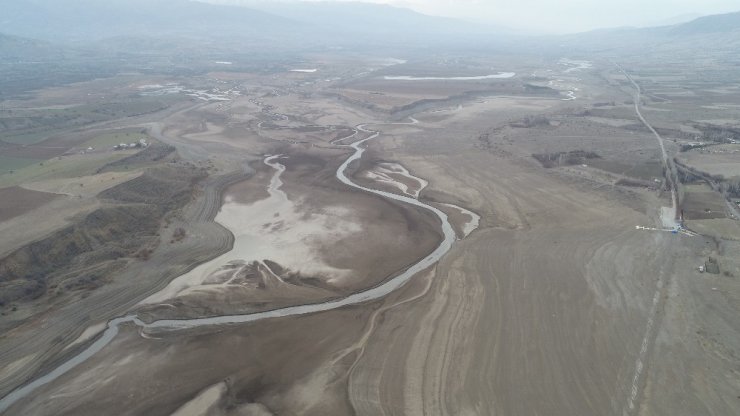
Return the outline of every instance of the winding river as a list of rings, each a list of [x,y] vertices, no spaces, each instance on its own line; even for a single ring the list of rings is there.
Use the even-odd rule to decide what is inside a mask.
[[[379,136],[381,132],[368,129],[364,123],[358,126],[353,136],[359,131],[369,133],[368,137],[346,145],[337,145],[354,149],[354,153],[339,167],[336,173],[337,179],[351,187],[431,211],[440,219],[443,239],[435,250],[413,265],[382,284],[346,297],[321,303],[307,304],[248,314],[218,316],[202,318],[175,320],[171,319],[161,320],[145,323],[134,314],[112,319],[108,322],[106,330],[91,344],[84,350],[48,373],[13,391],[0,400],[0,412],[3,412],[19,400],[25,398],[38,388],[53,381],[94,355],[110,343],[118,333],[122,324],[132,323],[143,329],[166,330],[176,330],[216,325],[246,323],[267,319],[300,315],[331,310],[345,306],[358,304],[381,298],[403,286],[417,273],[431,266],[449,251],[457,236],[444,212],[432,206],[410,197],[361,186],[351,181],[345,173],[351,163],[361,158],[365,150],[363,144]],[[417,120],[411,118],[411,123],[384,123],[387,124],[417,124]]]

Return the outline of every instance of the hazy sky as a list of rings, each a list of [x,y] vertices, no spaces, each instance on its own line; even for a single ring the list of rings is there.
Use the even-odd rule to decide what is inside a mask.
[[[411,8],[429,14],[457,17],[478,20],[492,21],[514,28],[524,28],[540,32],[574,32],[607,27],[653,25],[681,15],[710,14],[740,11],[740,0],[364,0],[369,2],[384,3]]]
[[[702,15],[735,11],[740,11],[740,0],[734,0],[372,0],[374,1],[407,7],[433,14],[479,19],[484,18],[515,27],[525,27],[529,29],[563,32],[580,31],[605,27],[650,25],[682,15],[693,14]]]

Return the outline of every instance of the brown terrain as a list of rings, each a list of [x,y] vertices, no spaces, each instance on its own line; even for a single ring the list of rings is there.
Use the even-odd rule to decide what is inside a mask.
[[[17,186],[5,188],[0,189],[0,199],[4,201],[0,210],[0,221],[6,221],[43,205],[55,199],[57,195],[50,193],[36,191],[22,188]]]
[[[674,233],[661,216],[672,201],[657,139],[635,114],[635,88],[614,64],[594,57],[591,67],[574,70],[562,61],[516,56],[476,59],[477,66],[458,72],[424,59],[360,75],[367,63],[343,63],[335,73],[214,73],[190,79],[192,89],[208,89],[215,80],[241,92],[221,100],[193,99],[178,94],[155,100],[144,94],[142,108],[120,117],[66,121],[65,128],[83,138],[64,142],[61,153],[11,155],[47,159],[0,175],[0,227],[23,235],[20,223],[56,204],[66,203],[63,218],[41,220],[27,231],[34,238],[0,246],[0,283],[3,299],[0,344],[0,396],[5,396],[92,347],[95,354],[10,404],[6,414],[67,415],[134,414],[163,415],[698,415],[727,415],[740,413],[740,257],[740,240],[731,144],[710,145],[714,153],[681,147],[699,135],[711,136],[712,120],[738,118],[740,105],[709,109],[718,94],[689,68],[680,68],[681,77],[660,77],[643,61],[620,63],[643,89],[638,109],[663,138],[667,154],[676,160],[679,202],[685,227]],[[360,186],[410,198],[445,211],[457,238],[442,257],[384,296],[323,311],[234,323],[158,327],[151,322],[247,314],[340,299],[382,286],[431,253],[446,237],[439,217],[426,208],[344,184],[335,173],[355,150],[345,145],[370,137],[361,159],[350,164],[345,175]],[[84,100],[101,80],[43,91],[22,105],[35,108],[64,94]],[[392,81],[384,75],[447,76],[484,75],[500,71],[517,72],[511,79]],[[143,134],[150,146],[115,152],[101,134]],[[111,89],[126,98],[161,80],[149,79],[110,79]],[[143,322],[116,324],[119,331],[102,349],[94,348],[110,319],[135,313]],[[670,95],[685,84],[698,91],[695,100]],[[731,90],[720,101],[740,103],[740,91]],[[700,272],[712,257],[720,273]],[[79,153],[93,138],[99,142],[90,153]]]

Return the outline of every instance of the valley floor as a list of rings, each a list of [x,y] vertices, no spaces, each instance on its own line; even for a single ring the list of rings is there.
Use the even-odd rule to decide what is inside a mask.
[[[227,101],[197,103],[141,123],[152,137],[175,148],[184,160],[211,166],[207,181],[169,228],[183,227],[182,248],[172,243],[153,249],[152,260],[134,265],[140,291],[114,280],[126,289],[115,303],[109,291],[93,291],[87,302],[104,299],[117,306],[104,313],[92,308],[67,331],[58,321],[74,314],[34,318],[0,339],[4,395],[89,347],[113,316],[136,314],[143,323],[122,323],[109,343],[78,365],[8,405],[7,414],[70,415],[127,414],[172,415],[525,415],[727,415],[740,413],[740,330],[737,319],[740,291],[737,239],[662,231],[661,208],[672,203],[661,182],[660,151],[651,134],[637,127],[628,82],[605,82],[605,73],[617,80],[620,71],[601,62],[574,70],[560,62],[548,62],[552,80],[546,93],[536,94],[522,87],[546,77],[542,62],[518,61],[511,78],[451,81],[435,92],[433,80],[373,79],[329,87],[317,85],[326,74],[291,73],[276,80],[249,73],[228,80],[248,92]],[[252,322],[181,327],[167,320],[250,314],[347,298],[390,281],[446,242],[442,220],[424,205],[442,210],[457,235],[441,261],[425,266],[404,285],[385,296],[313,313],[261,319]],[[352,183],[421,202],[414,204],[344,184],[336,173],[355,150],[345,145],[364,139],[365,153],[345,170]],[[50,330],[42,340],[30,341],[39,331],[32,325],[53,325],[70,333],[54,344]],[[710,255],[720,258],[725,275],[700,274],[696,269]],[[160,267],[170,255],[181,266],[163,278]],[[187,253],[199,253],[198,267],[185,261]],[[729,234],[740,226],[727,217]],[[432,100],[418,103],[426,87]]]

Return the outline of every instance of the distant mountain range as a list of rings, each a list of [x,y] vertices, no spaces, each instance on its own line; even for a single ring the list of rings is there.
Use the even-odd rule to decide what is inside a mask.
[[[740,31],[740,12],[724,14],[704,16],[673,27],[668,31],[672,34],[679,35],[691,35],[713,33],[723,33]]]
[[[725,60],[740,61],[740,12],[702,17],[683,23],[658,27],[606,29],[571,35],[529,37],[504,34],[496,27],[425,15],[406,9],[384,5],[353,2],[314,2],[286,3],[249,0],[250,7],[206,3],[188,0],[0,0],[0,79],[0,97],[47,85],[110,75],[122,71],[183,74],[208,71],[216,60],[234,61],[233,70],[268,71],[299,61],[305,53],[330,50],[345,50],[363,53],[374,52],[389,56],[411,55],[415,52],[425,56],[446,50],[454,53],[503,51],[558,56],[579,53],[586,55],[659,54],[690,59],[694,55],[721,54]]]
[[[643,24],[639,27],[646,27],[669,26],[676,25],[688,22],[698,18],[704,16],[704,15],[696,13],[688,13],[674,16],[666,19],[655,20],[647,24]]]
[[[60,49],[54,45],[49,43],[37,40],[15,36],[7,35],[0,33],[0,60],[7,62],[32,59],[33,60],[41,58],[46,59],[50,57],[55,57],[60,55]]]
[[[60,42],[72,41],[83,42],[120,36],[229,36],[236,33],[251,37],[265,31],[288,31],[299,28],[297,23],[284,18],[260,11],[234,6],[220,6],[185,0],[0,0],[0,32],[23,36]]]
[[[59,42],[79,42],[123,36],[181,36],[217,38],[244,37],[286,41],[306,40],[310,37],[340,42],[355,37],[368,40],[368,35],[377,38],[396,38],[400,34],[416,37],[435,35],[493,33],[497,28],[452,19],[424,15],[411,10],[378,4],[354,2],[302,2],[289,4],[278,2],[263,3],[260,10],[248,7],[214,4],[185,0],[0,0],[0,33],[4,33]]]
[[[473,23],[457,19],[426,15],[409,9],[382,4],[358,2],[316,1],[294,1],[290,2],[274,1],[243,1],[242,4],[316,28],[337,33],[382,33],[387,32],[411,34],[489,34],[501,31],[498,26]]]
[[[586,53],[629,53],[638,55],[647,53],[670,52],[678,54],[715,53],[738,56],[737,52],[740,48],[740,12],[703,16],[687,22],[674,25],[640,28],[629,27],[594,30],[589,32],[567,35],[554,38],[540,38],[536,40],[529,40],[525,43],[531,47],[538,47],[553,51],[565,49],[579,51]]]
[[[268,45],[289,44],[299,48],[308,44],[347,45],[357,42],[375,42],[380,45],[447,44],[466,41],[491,42],[503,37],[501,28],[454,19],[426,15],[407,9],[378,4],[357,2],[290,2],[247,0],[240,2],[251,7],[208,3],[189,0],[0,0],[0,33],[63,43],[87,43],[98,40],[127,37],[142,39],[154,37],[201,39],[247,39]],[[740,12],[698,18],[686,23],[655,28],[629,28],[602,30],[587,33],[550,38],[562,40],[576,40],[585,46],[596,41],[609,43],[635,40],[642,41],[673,36],[686,36],[737,31],[740,27]]]

